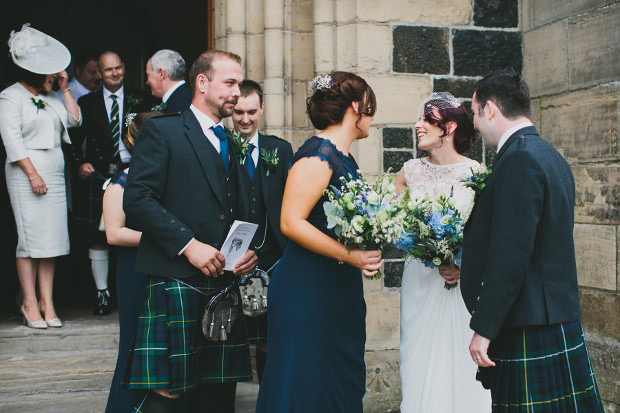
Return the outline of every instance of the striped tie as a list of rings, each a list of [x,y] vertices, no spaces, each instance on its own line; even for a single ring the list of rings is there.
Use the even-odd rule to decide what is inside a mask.
[[[113,102],[111,107],[110,118],[110,128],[112,132],[113,142],[113,155],[112,162],[116,163],[120,161],[119,147],[120,135],[120,130],[119,107],[117,101],[117,96],[113,94],[109,96]]]

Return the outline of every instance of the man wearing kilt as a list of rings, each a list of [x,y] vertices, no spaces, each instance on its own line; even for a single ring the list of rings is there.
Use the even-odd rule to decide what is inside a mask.
[[[192,105],[183,112],[155,117],[145,123],[133,153],[132,163],[124,193],[124,208],[128,220],[134,223],[143,233],[136,260],[136,270],[150,274],[145,302],[132,355],[124,381],[131,388],[152,390],[136,410],[147,412],[176,412],[182,408],[179,403],[187,403],[190,412],[234,412],[236,382],[252,380],[249,348],[243,319],[238,319],[226,341],[209,342],[202,336],[201,321],[207,299],[205,295],[231,285],[234,276],[251,273],[258,263],[255,253],[251,250],[238,262],[232,272],[224,271],[225,261],[219,250],[234,219],[245,219],[248,203],[240,175],[242,167],[235,160],[234,148],[222,127],[222,119],[230,115],[239,96],[239,84],[242,80],[241,58],[233,53],[211,50],[203,53],[192,65],[189,78],[193,94]],[[182,394],[187,394],[186,401],[178,400]]]
[[[582,330],[573,237],[575,190],[573,175],[568,164],[552,145],[542,139],[531,121],[529,89],[522,77],[511,69],[495,71],[478,82],[472,100],[474,124],[488,147],[497,150],[490,173],[465,227],[461,279],[462,296],[472,316],[470,326],[474,333],[469,349],[472,357],[479,367],[477,377],[485,387],[491,389],[493,412],[599,412],[603,410]]]

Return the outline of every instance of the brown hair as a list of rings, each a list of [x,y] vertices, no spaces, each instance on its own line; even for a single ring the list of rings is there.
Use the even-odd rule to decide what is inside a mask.
[[[262,105],[263,103],[263,91],[260,85],[256,82],[252,80],[248,79],[244,79],[239,85],[240,92],[240,96],[247,97],[254,93],[258,94],[259,100],[259,104]]]
[[[149,119],[154,116],[161,115],[161,113],[156,111],[150,111],[148,112],[142,112],[137,114],[130,125],[128,126],[126,131],[124,135],[123,142],[130,153],[132,152],[135,145],[135,140],[142,125]]]
[[[425,103],[423,119],[430,123],[439,127],[443,132],[442,138],[447,135],[447,124],[450,122],[455,122],[457,126],[454,132],[454,146],[456,151],[460,154],[464,154],[470,150],[476,139],[476,132],[472,121],[465,106],[462,103],[458,108],[445,107],[443,99],[431,99]],[[436,114],[432,109],[437,110]]]
[[[210,82],[213,80],[213,72],[212,65],[215,60],[222,59],[229,59],[241,64],[242,60],[240,56],[230,52],[218,50],[207,50],[201,54],[191,66],[189,74],[189,83],[193,94],[195,90],[196,79],[199,74],[204,74]]]
[[[372,89],[363,78],[348,72],[337,71],[330,74],[333,83],[331,88],[323,88],[318,90],[311,96],[307,98],[307,113],[314,127],[319,130],[325,130],[329,125],[337,124],[341,122],[347,109],[352,102],[359,102],[360,106],[359,114],[356,126],[361,119],[363,115],[370,116],[374,116],[376,109],[376,98]]]

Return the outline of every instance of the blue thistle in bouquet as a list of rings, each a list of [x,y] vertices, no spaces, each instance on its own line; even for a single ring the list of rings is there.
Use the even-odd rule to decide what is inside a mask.
[[[405,231],[393,245],[405,252],[406,257],[418,260],[428,267],[435,268],[442,264],[460,266],[463,238],[463,231],[466,220],[465,215],[456,209],[452,193],[450,196],[442,195],[436,200],[432,201],[427,199],[403,201],[406,214]],[[445,283],[444,287],[449,290],[455,288],[459,283],[451,284]]]
[[[405,213],[400,202],[394,199],[395,193],[395,187],[392,182],[392,178],[387,176],[379,179],[372,185],[368,183],[359,170],[356,178],[351,175],[340,178],[340,187],[331,186],[324,191],[330,201],[324,202],[323,206],[327,219],[327,229],[333,229],[339,241],[345,245],[348,249],[357,248],[364,250],[377,250],[398,240],[404,230]],[[370,278],[379,279],[382,275],[380,270],[376,275]]]

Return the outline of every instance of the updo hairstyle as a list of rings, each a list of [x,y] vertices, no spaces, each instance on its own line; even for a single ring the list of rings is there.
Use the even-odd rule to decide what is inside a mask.
[[[332,84],[331,88],[322,88],[317,90],[314,94],[307,98],[307,113],[314,127],[319,130],[325,130],[328,126],[342,122],[345,112],[352,102],[359,102],[359,114],[356,123],[356,128],[363,115],[370,116],[374,116],[376,109],[376,98],[372,89],[363,78],[348,72],[337,71],[331,73]]]
[[[130,125],[128,126],[125,134],[123,140],[124,143],[129,152],[132,152],[135,145],[135,140],[142,125],[149,119],[154,116],[161,115],[161,113],[157,111],[149,111],[147,112],[142,112],[137,114],[134,118]]]
[[[430,123],[439,127],[443,132],[443,136],[447,136],[447,124],[450,122],[455,122],[457,127],[454,133],[454,145],[455,149],[459,154],[463,154],[469,151],[473,145],[476,139],[476,132],[472,121],[465,106],[461,103],[459,107],[446,107],[445,103],[440,99],[430,99],[425,103],[423,119]]]

